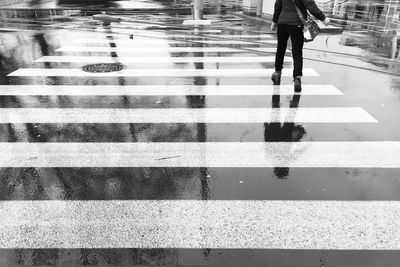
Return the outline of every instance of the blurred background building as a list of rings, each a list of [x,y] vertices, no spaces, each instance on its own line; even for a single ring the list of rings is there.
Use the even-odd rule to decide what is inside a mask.
[[[400,32],[400,0],[316,0],[317,3],[322,10],[332,18],[334,18],[333,22],[342,25],[348,25],[354,27],[358,25],[360,29],[367,29],[380,32],[385,32],[389,34],[393,31]],[[274,4],[275,0],[243,0],[243,10],[245,14],[265,17],[269,18],[273,15]]]

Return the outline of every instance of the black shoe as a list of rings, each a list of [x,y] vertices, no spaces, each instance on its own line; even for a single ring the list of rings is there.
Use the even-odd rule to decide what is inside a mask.
[[[281,73],[280,71],[276,71],[272,74],[271,79],[272,80],[274,85],[280,85],[281,79]]]
[[[295,78],[294,81],[294,91],[299,93],[300,92],[302,91],[301,78],[300,76],[299,76]]]

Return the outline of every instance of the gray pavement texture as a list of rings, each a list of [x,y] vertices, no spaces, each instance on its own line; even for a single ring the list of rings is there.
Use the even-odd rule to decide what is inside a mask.
[[[25,210],[23,202],[51,207],[54,201],[77,203],[76,214],[84,218],[90,214],[98,221],[103,217],[80,208],[81,203],[92,201],[188,200],[245,201],[300,201],[336,203],[373,202],[390,203],[400,201],[400,172],[399,168],[365,167],[316,168],[310,167],[243,167],[167,166],[95,167],[69,166],[60,158],[56,159],[60,166],[28,165],[39,158],[32,156],[42,152],[48,163],[63,152],[49,156],[47,149],[34,150],[44,144],[71,143],[71,150],[89,143],[98,151],[105,142],[111,148],[103,153],[111,153],[117,143],[141,143],[154,145],[168,143],[218,143],[239,142],[243,143],[316,142],[360,143],[371,142],[398,142],[400,138],[400,79],[399,42],[396,36],[386,36],[358,30],[346,30],[341,33],[321,33],[314,42],[306,44],[304,50],[304,66],[317,72],[320,76],[304,76],[303,81],[304,91],[299,95],[276,93],[268,74],[248,76],[242,74],[214,76],[212,72],[252,69],[256,71],[273,69],[275,44],[268,42],[276,39],[267,22],[253,19],[222,9],[204,17],[214,22],[206,26],[182,26],[183,21],[192,16],[167,11],[128,14],[112,13],[125,21],[108,25],[92,19],[92,13],[76,11],[40,12],[15,12],[1,17],[0,54],[0,141],[4,147],[0,154],[0,212],[6,211],[8,206],[1,203],[15,204],[31,216],[14,223],[0,222],[0,234],[15,238],[22,243],[42,229],[46,241],[54,233],[73,238],[65,231],[52,229],[34,210]],[[27,246],[0,249],[0,266],[372,266],[398,266],[400,254],[397,250],[362,249],[288,249],[222,248],[122,247],[34,248]],[[74,109],[86,110],[97,109],[119,112],[123,110],[168,109],[236,109],[243,108],[280,110],[284,108],[334,108],[359,107],[377,121],[372,122],[296,122],[296,114],[287,114],[279,124],[280,114],[272,112],[273,121],[240,123],[225,123],[193,122],[176,122],[172,118],[162,123],[117,123],[105,115],[101,117],[102,123],[79,123],[66,116],[62,118],[73,122],[27,121],[26,117],[17,117],[15,109],[31,109],[33,119],[37,109],[60,111]],[[125,68],[139,75],[106,77],[71,76],[71,69],[79,70],[94,58],[123,63]],[[396,214],[397,209],[367,224],[371,235],[355,231],[363,241],[377,240],[373,227]],[[156,75],[141,76],[139,71],[156,72],[161,69],[171,74],[180,71],[209,71],[210,75]],[[205,87],[237,86],[238,93],[206,94]],[[177,164],[181,163],[174,153],[159,155],[154,149],[143,160],[157,154],[159,161],[171,160]],[[131,1],[128,5],[159,6],[169,6],[161,1]],[[83,90],[99,90],[88,94],[68,94],[69,87],[62,90],[55,86],[69,86]],[[310,232],[308,243],[323,243],[325,236]],[[393,228],[381,229],[384,236],[399,238],[399,231]],[[91,223],[78,225],[71,214],[63,213],[75,223],[73,229],[90,229]],[[235,158],[252,163],[258,155],[239,155]],[[206,46],[234,49],[222,52],[205,52]],[[45,74],[48,69],[67,69],[56,77]],[[384,155],[378,149],[368,153],[377,152],[382,163],[388,155],[395,161],[397,154]],[[174,85],[182,93],[167,94],[156,90],[166,90]],[[145,86],[140,94],[129,92],[128,86]],[[367,210],[351,212],[355,219],[368,215]],[[18,163],[18,153],[29,159],[16,166],[11,164],[12,159]],[[236,58],[258,58],[265,57],[262,62],[246,62]],[[90,244],[92,231],[82,233],[82,239]],[[290,161],[299,152],[288,152],[289,158],[279,158],[280,162]],[[326,85],[333,86],[339,90],[323,95]],[[161,205],[159,213],[153,210],[151,218],[163,219]],[[125,90],[121,94],[103,93],[108,85],[110,90]],[[197,50],[182,52],[170,52],[171,48],[178,49],[183,47]],[[282,84],[292,86],[291,75],[283,78]],[[163,228],[152,220],[153,234]],[[35,87],[24,89],[25,85],[55,87],[51,90]],[[252,95],[249,91],[261,88],[274,93],[259,92]],[[291,229],[282,219],[276,228]],[[310,90],[306,86],[318,84],[321,92]],[[87,155],[91,150],[81,150],[71,156]],[[102,47],[107,52],[90,52],[92,47]],[[28,75],[33,68],[40,69],[41,75]],[[217,240],[214,236],[200,236],[198,240]],[[69,210],[61,204],[57,213]],[[290,69],[292,62],[286,61],[284,69]],[[211,224],[200,230],[214,230]],[[325,244],[335,243],[336,239],[328,239]],[[210,57],[217,58],[213,61],[201,61]],[[17,70],[27,74],[12,75]],[[231,62],[223,62],[221,58],[230,58]],[[72,47],[68,52],[58,49]],[[283,231],[282,235],[290,236],[290,232]],[[12,222],[12,216],[2,216]],[[198,209],[199,216],[206,210]],[[347,220],[335,217],[338,222]],[[144,90],[153,90],[151,95]]]

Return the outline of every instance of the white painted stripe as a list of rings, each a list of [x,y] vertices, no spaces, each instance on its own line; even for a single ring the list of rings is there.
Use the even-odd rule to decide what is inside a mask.
[[[209,34],[208,37],[212,37],[227,38],[247,38],[251,39],[256,38],[267,38],[265,39],[275,38],[275,36],[268,34],[258,34],[260,35],[252,34],[247,34],[235,35],[217,34]]]
[[[128,45],[132,46],[139,45],[139,46],[146,45],[162,45],[164,46],[170,44],[181,44],[183,43],[190,44],[190,42],[172,40],[158,39],[145,40],[125,39],[118,39],[114,40],[94,38],[92,39],[81,38],[74,41],[75,43],[106,44],[114,43],[117,45]],[[252,44],[251,41],[231,40],[194,40],[191,42],[198,44],[219,44],[232,45],[236,45],[240,44],[241,45]],[[267,40],[262,43],[275,44],[278,42],[275,40]]]
[[[121,71],[104,73],[96,73],[86,72],[80,69],[57,69],[35,68],[21,68],[7,75],[10,76],[48,76],[91,77],[137,77],[135,76],[144,77],[192,77],[196,76],[219,77],[223,76],[226,77],[269,77],[274,71],[274,69],[263,69],[259,68],[255,69],[126,69]],[[319,76],[317,72],[312,69],[303,69],[303,76]],[[291,77],[293,74],[291,69],[284,69],[282,72],[282,76],[287,77]]]
[[[204,33],[200,32],[200,35],[192,34],[170,34],[151,32],[139,32],[135,31],[130,31],[130,33],[134,35],[133,40],[137,39],[146,38],[153,38],[151,37],[160,38],[186,38],[190,39],[205,38],[218,38],[241,39],[269,39],[276,38],[275,36],[268,34],[263,34],[255,35],[257,34],[252,35],[244,34],[241,35],[235,34],[234,35],[224,34]],[[111,36],[116,39],[121,38],[128,38],[126,37],[121,37],[119,34],[111,33],[106,36]],[[106,37],[104,36],[100,36],[97,34],[89,37],[96,39],[101,39]]]
[[[40,58],[35,62],[55,62],[78,63],[111,63],[115,62],[128,63],[195,63],[197,62],[204,63],[252,63],[275,62],[275,56],[261,56],[239,57],[171,57],[127,57],[115,58],[103,56],[45,56]],[[292,62],[292,57],[285,57],[285,62]]]
[[[168,47],[166,43],[166,47],[142,47],[138,48],[126,47],[115,47],[117,48],[109,47],[95,47],[73,46],[68,46],[57,49],[57,51],[62,52],[108,52],[106,53],[115,52],[143,53],[169,53],[176,52],[174,53],[187,52],[210,52],[244,52],[248,53],[253,51],[258,52],[276,52],[276,48],[248,48],[244,49],[227,47]]]
[[[312,123],[376,123],[377,121],[361,108],[251,108],[209,108],[189,109],[185,108],[151,109],[110,109],[72,108],[62,109],[58,108],[54,109],[44,108],[0,108],[0,123],[258,123],[281,122]]]
[[[164,36],[169,37],[178,35],[191,36],[190,31],[186,30],[175,30],[171,32],[167,30],[150,32],[147,28],[150,26],[156,26],[154,25],[135,24],[135,28],[132,28],[132,25],[114,25],[109,29],[101,28],[85,27],[84,29],[88,28],[95,32],[103,32],[109,34],[117,34],[121,33],[126,34],[138,34],[142,36]],[[192,30],[192,33],[197,34],[219,34],[223,31],[219,30],[202,30],[196,29],[194,33]],[[156,25],[157,27],[164,28],[169,26],[162,26]]]
[[[231,40],[204,40],[200,41],[196,41],[196,43],[213,44],[222,44],[226,45],[230,44],[234,45],[238,45],[254,44],[250,41]],[[277,40],[263,40],[262,43],[265,44],[277,44]],[[259,43],[254,43],[257,44]]]
[[[119,38],[112,39],[102,38],[80,38],[75,40],[74,39],[74,43],[82,44],[107,44],[114,43],[118,45],[133,45],[131,46],[138,45],[160,45],[165,46],[171,44],[184,44],[188,42],[177,40],[172,40],[161,38],[147,38],[143,39],[143,38],[139,39]],[[194,42],[202,42],[200,41],[195,41],[194,39]]]
[[[244,167],[258,167],[341,168],[400,168],[400,142],[300,142],[232,143],[228,142],[218,143],[187,143],[180,142],[176,143],[0,143],[0,167]]]
[[[243,201],[233,200],[228,201],[220,200],[153,200],[67,201],[54,200],[50,201],[2,201],[0,208],[0,249],[29,248],[172,248],[267,249],[354,250],[400,250],[400,202],[396,201],[261,201],[247,200]]]
[[[205,20],[184,20],[182,24],[185,25],[211,25],[214,21],[214,23],[219,21]]]
[[[196,86],[192,85],[155,85],[121,86],[104,85],[94,86],[68,86],[28,85],[0,85],[0,95],[60,95],[83,96],[118,96],[122,95],[137,96],[172,95],[176,96],[193,95],[220,96],[228,95],[235,96],[257,96],[278,94],[281,95],[293,95],[293,85],[283,85],[276,87],[269,85],[221,85],[217,86],[213,85]],[[334,85],[310,85],[304,84],[301,95],[344,95]]]

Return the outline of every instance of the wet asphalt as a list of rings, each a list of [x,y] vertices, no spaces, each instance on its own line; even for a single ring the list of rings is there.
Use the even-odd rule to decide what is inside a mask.
[[[304,77],[303,84],[333,84],[345,95],[329,96],[313,96],[303,95],[297,99],[299,107],[361,107],[376,119],[379,123],[306,123],[285,125],[267,124],[204,123],[118,124],[0,123],[0,142],[253,142],[372,141],[400,141],[400,61],[392,58],[391,39],[384,40],[367,32],[348,30],[341,34],[321,34],[315,42],[306,45],[304,51],[304,67],[318,70],[320,77]],[[400,170],[379,168],[174,168],[0,168],[0,200],[241,200],[400,200]],[[134,49],[144,45],[134,44],[136,40],[155,40],[156,45],[164,48],[177,46],[194,47],[219,46],[243,49],[239,56],[273,56],[273,53],[257,52],[256,48],[275,47],[261,41],[257,34],[270,34],[269,25],[240,18],[232,14],[206,16],[218,21],[210,27],[216,33],[199,33],[191,27],[181,27],[181,21],[191,17],[175,14],[146,14],[124,15],[133,21],[104,25],[88,16],[77,15],[54,21],[46,19],[38,23],[36,17],[24,17],[18,22],[3,20],[4,31],[0,34],[0,84],[6,85],[271,85],[270,77],[128,77],[92,78],[82,77],[50,77],[45,75],[34,77],[13,77],[7,75],[20,68],[81,68],[85,63],[34,62],[42,56],[109,56],[116,60],[131,56],[203,57],[238,56],[237,52],[190,52],[150,54],[143,55]],[[0,266],[120,266],[145,265],[246,266],[396,266],[400,257],[398,252],[388,251],[260,250],[169,249],[4,249],[0,250]],[[290,107],[294,96],[57,96],[36,95],[17,96],[0,96],[0,108],[105,108],[128,109],[151,108],[261,108]],[[162,63],[124,63],[127,69],[240,69],[273,68],[273,63]],[[56,49],[65,46],[76,46],[75,40],[81,38],[97,38],[106,34],[109,44],[81,44],[86,47],[96,46],[118,47],[116,40],[133,40],[132,51],[104,53],[88,52],[61,52]],[[234,45],[206,45],[192,41],[217,40],[230,40],[229,35],[254,34],[256,38],[248,39],[248,44]],[[285,77],[282,83],[291,84],[291,77]],[[158,24],[170,24],[171,28],[163,29]],[[156,33],[157,37],[148,37],[148,33]],[[182,44],[171,44],[180,40]],[[219,34],[228,35],[225,39]]]

